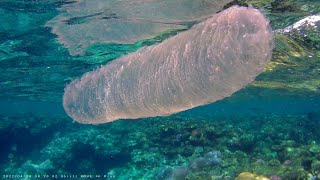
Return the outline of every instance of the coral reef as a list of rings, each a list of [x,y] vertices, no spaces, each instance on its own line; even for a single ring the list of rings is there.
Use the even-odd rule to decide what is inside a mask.
[[[67,118],[61,117],[52,118],[27,114],[31,118],[26,119],[25,114],[8,117],[1,116],[0,140],[4,145],[6,137],[11,136],[10,141],[1,152],[1,163],[0,170],[2,174],[29,174],[27,173],[78,175],[84,172],[91,174],[99,174],[109,176],[114,179],[137,179],[141,178],[150,179],[169,179],[174,177],[178,179],[228,179],[236,178],[242,172],[250,172],[270,178],[293,179],[313,177],[319,176],[320,158],[319,153],[319,146],[320,138],[318,130],[320,123],[316,124],[320,117],[315,113],[301,115],[256,115],[225,119],[209,119],[174,116],[159,118],[142,119],[135,121],[118,121],[114,123],[96,126],[84,126],[72,123]],[[29,126],[39,121],[46,124]],[[18,131],[24,134],[11,134]],[[30,156],[36,152],[37,156]],[[24,140],[19,142],[19,138]]]

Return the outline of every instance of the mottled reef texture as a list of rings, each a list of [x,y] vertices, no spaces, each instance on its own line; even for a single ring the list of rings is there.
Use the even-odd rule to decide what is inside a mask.
[[[247,171],[252,172],[269,177],[273,175],[286,179],[305,179],[311,176],[319,176],[320,156],[320,135],[318,130],[320,126],[320,113],[311,112],[307,114],[297,116],[270,114],[254,114],[242,117],[219,119],[192,118],[173,116],[162,118],[143,119],[134,121],[117,121],[113,123],[98,126],[74,124],[64,117],[43,117],[30,114],[24,114],[8,117],[1,116],[0,142],[6,145],[1,150],[1,174],[80,174],[84,172],[88,174],[108,174],[116,179],[142,178],[151,179],[165,177],[171,172],[170,167],[177,173],[184,173],[186,179],[209,179],[213,177],[217,179],[232,179],[242,172]],[[185,174],[183,167],[189,167]]]

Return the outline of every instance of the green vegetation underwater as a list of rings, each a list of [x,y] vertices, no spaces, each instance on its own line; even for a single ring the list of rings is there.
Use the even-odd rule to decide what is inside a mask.
[[[93,179],[124,180],[134,179],[167,180],[227,180],[231,179],[244,180],[315,180],[320,179],[320,0],[312,0],[134,0],[0,0],[0,179]],[[162,66],[155,64],[182,55],[177,63]],[[242,32],[257,33],[259,38],[246,37]],[[209,63],[222,63],[221,68],[210,69]],[[219,60],[202,63],[199,59],[211,59],[211,55]],[[209,39],[220,50],[210,49]],[[190,54],[185,55],[179,48],[181,44]],[[205,80],[203,76],[211,72],[217,73]],[[235,9],[243,10],[243,14],[235,16]],[[206,32],[213,32],[213,38],[206,38]],[[238,20],[249,25],[238,26]],[[243,64],[236,64],[239,59],[247,62]],[[235,30],[235,34],[227,34],[228,30]],[[246,45],[245,37],[252,41]],[[206,22],[215,22],[207,26]],[[175,87],[176,82],[182,83]],[[250,27],[253,21],[257,23]]]

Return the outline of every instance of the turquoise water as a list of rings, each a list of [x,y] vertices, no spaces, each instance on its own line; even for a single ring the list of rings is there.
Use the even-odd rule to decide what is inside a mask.
[[[59,8],[71,2],[56,0],[37,1],[15,0],[1,0],[0,5],[0,116],[0,178],[6,178],[10,175],[17,175],[12,179],[35,179],[38,174],[42,178],[56,176],[60,178],[85,175],[100,176],[93,179],[233,179],[243,172],[248,172],[269,178],[294,179],[320,179],[320,173],[320,42],[320,24],[318,19],[315,26],[288,33],[275,33],[275,47],[272,60],[263,73],[258,76],[255,81],[231,96],[217,102],[169,116],[129,120],[122,120],[100,125],[86,125],[75,123],[64,111],[62,104],[63,88],[74,79],[121,56],[134,52],[143,47],[158,43],[184,30],[167,31],[152,38],[140,40],[132,44],[98,43],[88,47],[83,55],[71,56],[67,48],[58,41],[56,36],[45,24],[60,14]],[[274,30],[283,29],[306,17],[320,13],[320,3],[316,1],[288,0],[280,2],[265,0],[236,1],[224,6],[224,10],[233,4],[246,5],[250,4],[264,12]],[[196,22],[191,22],[185,26],[188,30]],[[173,173],[181,173],[174,177]]]

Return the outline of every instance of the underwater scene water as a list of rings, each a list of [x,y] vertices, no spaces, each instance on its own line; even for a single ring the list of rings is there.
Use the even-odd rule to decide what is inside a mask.
[[[220,0],[174,0],[170,1],[150,0],[17,0],[0,0],[0,179],[92,179],[127,180],[131,179],[170,180],[207,180],[228,179],[247,180],[262,179],[279,180],[300,179],[313,180],[320,179],[320,0]],[[255,8],[261,12],[252,19],[259,20],[261,13],[269,20],[273,33],[272,39],[265,33],[258,40],[250,39],[259,46],[265,40],[268,46],[264,56],[255,56],[261,47],[254,51],[244,48],[239,52],[245,61],[251,57],[265,57],[267,62],[261,64],[260,70],[228,65],[231,69],[214,69],[219,79],[213,94],[207,93],[211,88],[206,81],[200,81],[199,71],[191,70],[197,66],[195,59],[208,56],[195,53],[203,47],[210,56],[209,45],[198,42],[196,35],[190,35],[212,18],[218,17],[232,8],[237,9],[236,5]],[[190,54],[179,60],[189,71],[180,72],[187,74],[192,72],[195,78],[180,86],[191,92],[187,97],[180,95],[176,86],[166,84],[166,80],[160,81],[161,77],[153,79],[153,86],[146,86],[149,91],[136,90],[134,80],[140,82],[138,77],[143,77],[147,80],[157,68],[153,65],[159,61],[169,52],[177,52],[169,44],[180,43],[185,40],[196,44]],[[124,59],[150,55],[149,59],[135,65],[134,71],[127,71],[128,78],[117,78],[122,71],[121,67],[133,64],[120,66]],[[234,26],[238,33],[242,31],[255,32],[259,29],[269,28],[260,21],[262,26],[249,29],[244,26]],[[107,74],[92,73],[84,89],[80,87],[88,75],[79,80],[73,81],[91,71],[98,72],[100,67]],[[112,78],[112,86],[120,87],[117,92],[106,93],[107,82],[103,78]],[[231,53],[237,50],[231,47],[230,53],[223,54],[221,62],[239,58]],[[112,96],[114,106],[102,107],[105,103],[99,98]],[[72,99],[66,103],[67,87],[72,82],[76,82],[68,97]],[[236,21],[231,13],[215,23],[222,22],[229,18]],[[224,37],[226,31],[217,31],[215,38]],[[209,100],[197,95],[202,93],[213,98]],[[142,114],[151,106],[153,111],[148,114]],[[246,46],[245,42],[239,40],[240,48]],[[84,110],[75,112],[75,107]],[[113,118],[104,115],[107,111]],[[257,66],[249,62],[250,68]],[[219,76],[223,70],[228,73]],[[220,44],[230,42],[225,39]],[[192,102],[189,107],[184,102]],[[221,51],[228,48],[223,45]],[[197,34],[204,35],[204,30]],[[233,33],[228,39],[233,39]]]

